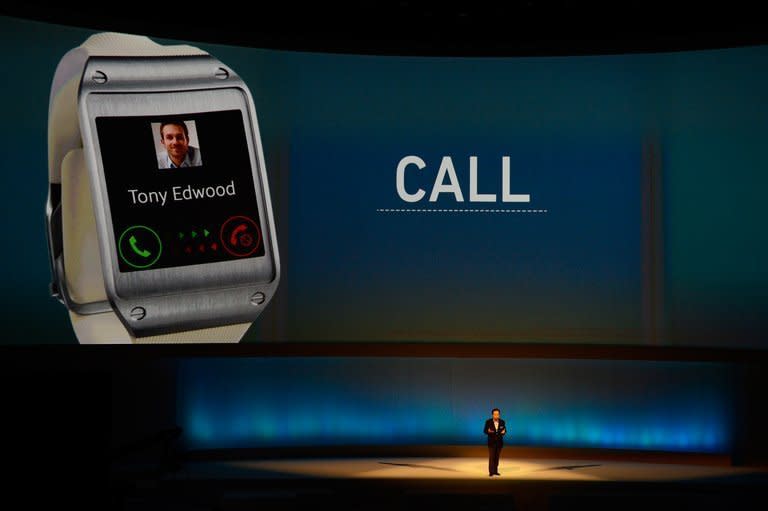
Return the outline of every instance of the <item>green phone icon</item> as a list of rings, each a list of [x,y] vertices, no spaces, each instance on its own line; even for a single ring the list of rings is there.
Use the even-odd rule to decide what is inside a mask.
[[[134,225],[125,229],[120,236],[117,243],[118,252],[120,257],[123,262],[132,268],[139,269],[151,268],[159,259],[162,253],[163,247],[160,237],[154,230],[149,227],[141,225]]]
[[[137,242],[136,237],[132,235],[129,239],[129,243],[132,250],[137,254],[142,257],[147,258],[152,254],[147,250],[141,249],[137,246]]]

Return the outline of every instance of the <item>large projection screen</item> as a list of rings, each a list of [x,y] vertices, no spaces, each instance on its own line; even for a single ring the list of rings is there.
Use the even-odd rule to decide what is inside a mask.
[[[162,43],[189,43],[204,49],[234,68],[251,89],[256,106],[272,196],[282,268],[278,293],[240,343],[340,342],[383,343],[560,343],[625,345],[764,347],[768,306],[767,233],[762,224],[768,153],[764,150],[768,115],[768,46],[647,53],[559,56],[470,57],[400,56],[300,52],[157,39]],[[49,272],[43,215],[46,192],[46,130],[51,79],[59,58],[96,31],[0,16],[2,68],[19,70],[2,83],[2,149],[3,231],[10,244],[0,255],[5,271],[3,344],[77,343],[64,308],[48,295]]]

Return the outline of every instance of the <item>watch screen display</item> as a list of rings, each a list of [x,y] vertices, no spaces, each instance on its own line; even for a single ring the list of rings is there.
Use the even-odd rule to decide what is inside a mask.
[[[241,110],[223,111],[166,116],[97,117],[96,124],[111,212],[119,267],[122,272],[182,266],[263,256],[265,252],[265,241],[255,193],[251,163]]]

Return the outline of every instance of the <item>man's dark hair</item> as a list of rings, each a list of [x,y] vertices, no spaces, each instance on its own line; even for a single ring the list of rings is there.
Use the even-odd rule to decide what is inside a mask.
[[[160,132],[161,141],[163,138],[163,128],[167,125],[174,125],[182,127],[184,133],[187,140],[189,139],[188,129],[186,125],[183,121],[177,121],[170,120],[161,122],[159,130]]]
[[[493,408],[492,411],[492,415],[493,413],[493,412],[498,411],[500,414],[500,409],[496,408]]]

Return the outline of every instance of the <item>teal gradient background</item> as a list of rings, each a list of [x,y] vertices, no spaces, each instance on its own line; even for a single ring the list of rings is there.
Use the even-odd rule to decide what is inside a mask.
[[[764,348],[768,302],[763,190],[768,183],[764,136],[768,123],[768,46],[656,54],[565,57],[458,58],[327,55],[202,44],[191,41],[233,67],[250,86],[258,110],[285,272],[277,296],[243,342],[286,341],[381,341],[646,343],[642,315],[641,176],[643,143],[653,140],[661,151],[662,344]],[[49,277],[44,228],[47,105],[51,76],[60,57],[94,31],[0,17],[2,117],[0,157],[4,240],[3,344],[76,343],[63,307],[47,295]],[[400,157],[417,153],[429,163],[421,184],[428,186],[441,156],[452,155],[466,196],[467,157],[479,156],[482,191],[496,191],[500,156],[511,155],[514,191],[532,193],[531,207],[548,208],[547,215],[388,217],[375,209],[404,206],[395,193],[393,172]]]

